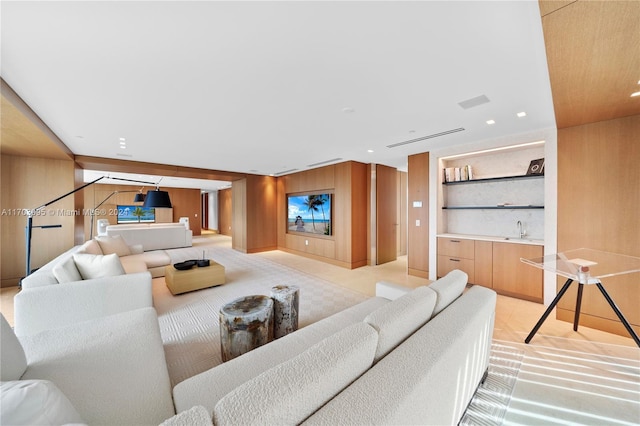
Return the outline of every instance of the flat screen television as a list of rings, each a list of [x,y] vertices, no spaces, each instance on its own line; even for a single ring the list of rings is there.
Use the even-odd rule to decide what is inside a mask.
[[[288,211],[287,218],[287,228],[288,232],[297,233],[306,233],[331,236],[333,232],[332,223],[332,193],[310,193],[308,194],[291,194],[287,195],[287,207]]]
[[[117,205],[117,223],[144,223],[155,222],[155,208],[145,208],[140,206],[132,205]]]

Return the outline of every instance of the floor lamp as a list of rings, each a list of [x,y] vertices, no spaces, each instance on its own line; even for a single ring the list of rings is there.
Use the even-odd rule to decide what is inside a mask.
[[[31,266],[31,244],[33,225],[33,217],[38,215],[41,210],[54,203],[103,179],[110,179],[137,183],[156,186],[156,190],[151,190],[146,194],[154,193],[150,201],[148,195],[145,199],[144,207],[171,207],[171,203],[169,197],[168,192],[164,191],[160,191],[156,183],[143,181],[112,177],[102,176],[77,188],[42,205],[33,209],[26,210],[27,218],[27,224],[25,228],[26,248],[26,273],[25,277],[32,273]],[[42,226],[36,226],[36,228],[58,228],[63,225],[44,225]],[[146,204],[149,200],[149,205]]]

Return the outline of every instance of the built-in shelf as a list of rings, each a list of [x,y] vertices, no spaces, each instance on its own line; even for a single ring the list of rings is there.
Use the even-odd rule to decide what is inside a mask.
[[[443,185],[453,185],[466,184],[487,182],[496,181],[519,180],[523,179],[527,179],[544,178],[544,174],[535,174],[533,175],[525,175],[509,176],[486,178],[482,178],[469,180],[453,181],[447,182],[443,182]]]
[[[517,209],[544,209],[544,206],[538,205],[529,205],[525,206],[521,205],[507,205],[503,206],[445,206],[441,209],[449,210],[453,210],[455,209],[460,210],[467,209],[465,210],[478,209],[500,209],[504,210]]]

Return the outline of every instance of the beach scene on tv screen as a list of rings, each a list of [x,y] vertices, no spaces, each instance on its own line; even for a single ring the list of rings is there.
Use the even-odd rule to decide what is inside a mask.
[[[303,232],[322,235],[332,235],[331,218],[331,194],[314,194],[312,195],[291,195],[287,197],[288,203],[288,230],[295,232]]]
[[[146,222],[146,223],[155,221],[155,208],[145,208],[140,206],[130,205],[131,206],[123,205],[119,205],[117,208],[117,223],[137,223]]]

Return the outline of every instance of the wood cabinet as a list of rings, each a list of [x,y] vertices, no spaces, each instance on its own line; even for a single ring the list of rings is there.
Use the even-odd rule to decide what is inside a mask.
[[[543,256],[543,247],[534,245],[505,243],[493,242],[493,289],[500,294],[516,297],[541,303],[543,302],[543,271],[525,264],[519,260],[522,258],[534,258]]]
[[[437,248],[438,252],[437,263],[437,273],[438,277],[442,277],[454,269],[458,269],[467,273],[469,282],[475,284],[475,241],[466,239],[444,238],[440,236],[437,240]]]
[[[455,269],[465,271],[469,277],[469,283],[480,285],[493,289],[500,294],[542,303],[543,299],[543,272],[521,262],[519,258],[534,258],[543,256],[543,247],[538,245],[508,243],[460,238],[438,237],[437,277],[441,277]]]

